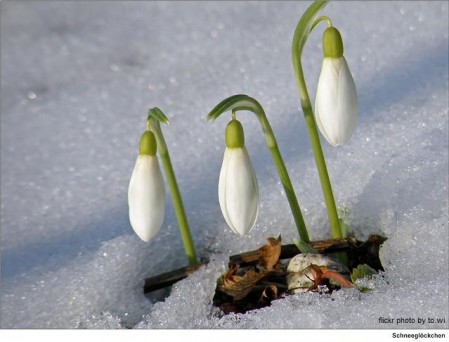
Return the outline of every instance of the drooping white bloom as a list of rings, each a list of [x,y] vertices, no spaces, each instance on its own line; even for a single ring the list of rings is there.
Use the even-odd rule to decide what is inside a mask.
[[[248,154],[247,149],[244,147],[226,148],[219,179],[219,201],[222,212],[227,223],[231,230],[238,234],[243,235],[249,232],[254,226],[257,218],[259,206],[259,195],[257,179]]]
[[[136,234],[145,242],[150,241],[160,229],[165,215],[165,188],[163,179],[156,154],[154,148],[154,153],[142,153],[142,141],[141,143],[141,152],[138,156],[136,162],[131,178],[128,191],[129,216],[131,225]]]
[[[315,106],[315,116],[318,127],[322,134],[331,145],[336,146],[345,144],[350,138],[355,128],[358,115],[358,103],[356,90],[354,82],[346,61],[344,57],[337,58],[325,57],[323,61],[322,68],[318,84]]]
[[[358,115],[358,102],[356,88],[346,60],[343,54],[343,45],[340,34],[334,27],[330,27],[325,32],[323,38],[324,58],[318,84],[315,105],[315,117],[318,128],[327,141],[334,146],[344,145],[350,138],[355,128]]]

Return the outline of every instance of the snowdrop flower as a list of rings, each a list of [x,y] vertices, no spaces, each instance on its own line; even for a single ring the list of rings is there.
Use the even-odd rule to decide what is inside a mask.
[[[146,131],[140,140],[139,153],[131,178],[128,191],[129,216],[131,225],[135,232],[143,241],[147,242],[151,240],[160,229],[165,215],[165,188],[163,179],[156,154],[157,147],[154,135],[151,131]]]
[[[243,235],[249,232],[255,224],[257,218],[259,206],[259,195],[257,179],[246,148],[244,145],[244,138],[243,127],[239,121],[233,119],[227,126],[225,135],[227,147],[225,151],[224,157],[219,179],[219,201],[222,212],[227,223],[231,230],[239,235]]]
[[[315,105],[315,116],[318,127],[324,137],[331,145],[336,146],[345,144],[350,138],[355,128],[358,115],[358,103],[355,85],[346,61],[343,55],[343,43],[339,31],[333,27],[330,27],[325,30],[323,38],[324,59],[322,65],[321,73],[319,79]]]

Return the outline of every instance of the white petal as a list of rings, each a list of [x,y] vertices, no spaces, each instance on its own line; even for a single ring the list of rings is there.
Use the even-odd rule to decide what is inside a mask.
[[[222,212],[229,227],[237,234],[243,235],[249,232],[254,226],[257,218],[259,206],[259,195],[257,179],[247,151],[245,147],[241,148],[227,148],[225,152],[219,180],[219,201]]]
[[[325,138],[331,145],[335,146],[342,145],[349,140],[355,128],[358,115],[358,103],[355,85],[345,58],[324,58],[321,72],[318,84],[315,106],[315,117],[318,127]]]
[[[136,162],[134,170],[131,177],[128,192],[129,216],[131,225],[135,232],[143,241],[147,242],[160,230],[165,214],[165,188],[163,179],[156,156],[143,155],[139,155]]]
[[[343,56],[341,59],[341,70],[339,76],[339,102],[338,111],[342,119],[341,129],[342,137],[346,138],[340,141],[340,145],[346,143],[350,138],[356,126],[358,115],[358,99],[355,84],[347,63]]]
[[[317,125],[320,131],[329,143],[333,144],[327,132],[330,126],[329,121],[335,118],[335,101],[337,97],[337,89],[338,71],[335,69],[331,58],[324,58],[318,84],[315,105],[315,117]]]

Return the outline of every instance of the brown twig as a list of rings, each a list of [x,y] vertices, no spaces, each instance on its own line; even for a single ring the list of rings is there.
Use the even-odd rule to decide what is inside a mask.
[[[151,277],[145,279],[144,293],[148,293],[153,291],[167,287],[185,278],[197,270],[202,266],[207,265],[207,263],[199,263],[192,266],[185,267],[168,272]]]

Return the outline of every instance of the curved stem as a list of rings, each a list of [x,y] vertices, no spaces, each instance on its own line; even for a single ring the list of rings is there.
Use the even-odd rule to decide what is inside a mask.
[[[292,50],[293,65],[296,79],[299,89],[299,93],[302,107],[316,163],[321,184],[326,205],[330,222],[332,238],[341,238],[342,234],[332,188],[326,165],[324,154],[322,149],[318,132],[306,84],[301,61],[302,50],[313,27],[318,22],[317,18],[321,10],[327,5],[328,1],[316,1],[307,10],[297,25],[293,39]]]
[[[332,22],[330,18],[326,16],[321,16],[317,18],[313,23],[310,30],[311,31],[322,21],[326,21],[328,26],[329,27],[333,27]]]
[[[176,179],[165,140],[159,122],[168,123],[168,119],[159,108],[154,108],[150,109],[147,122],[154,132],[156,139],[159,153],[162,160],[173,203],[174,208],[177,218],[181,235],[185,250],[186,255],[191,265],[197,264],[198,262],[195,249],[183,203],[182,199]]]
[[[264,133],[266,142],[279,175],[281,182],[283,186],[292,212],[297,229],[301,240],[305,242],[309,242],[309,238],[306,226],[289,176],[279,149],[273,132],[262,106],[254,99],[246,95],[234,95],[224,100],[215,107],[208,115],[206,119],[209,120],[214,120],[223,113],[231,109],[233,113],[239,110],[247,110],[253,112],[257,117]]]

